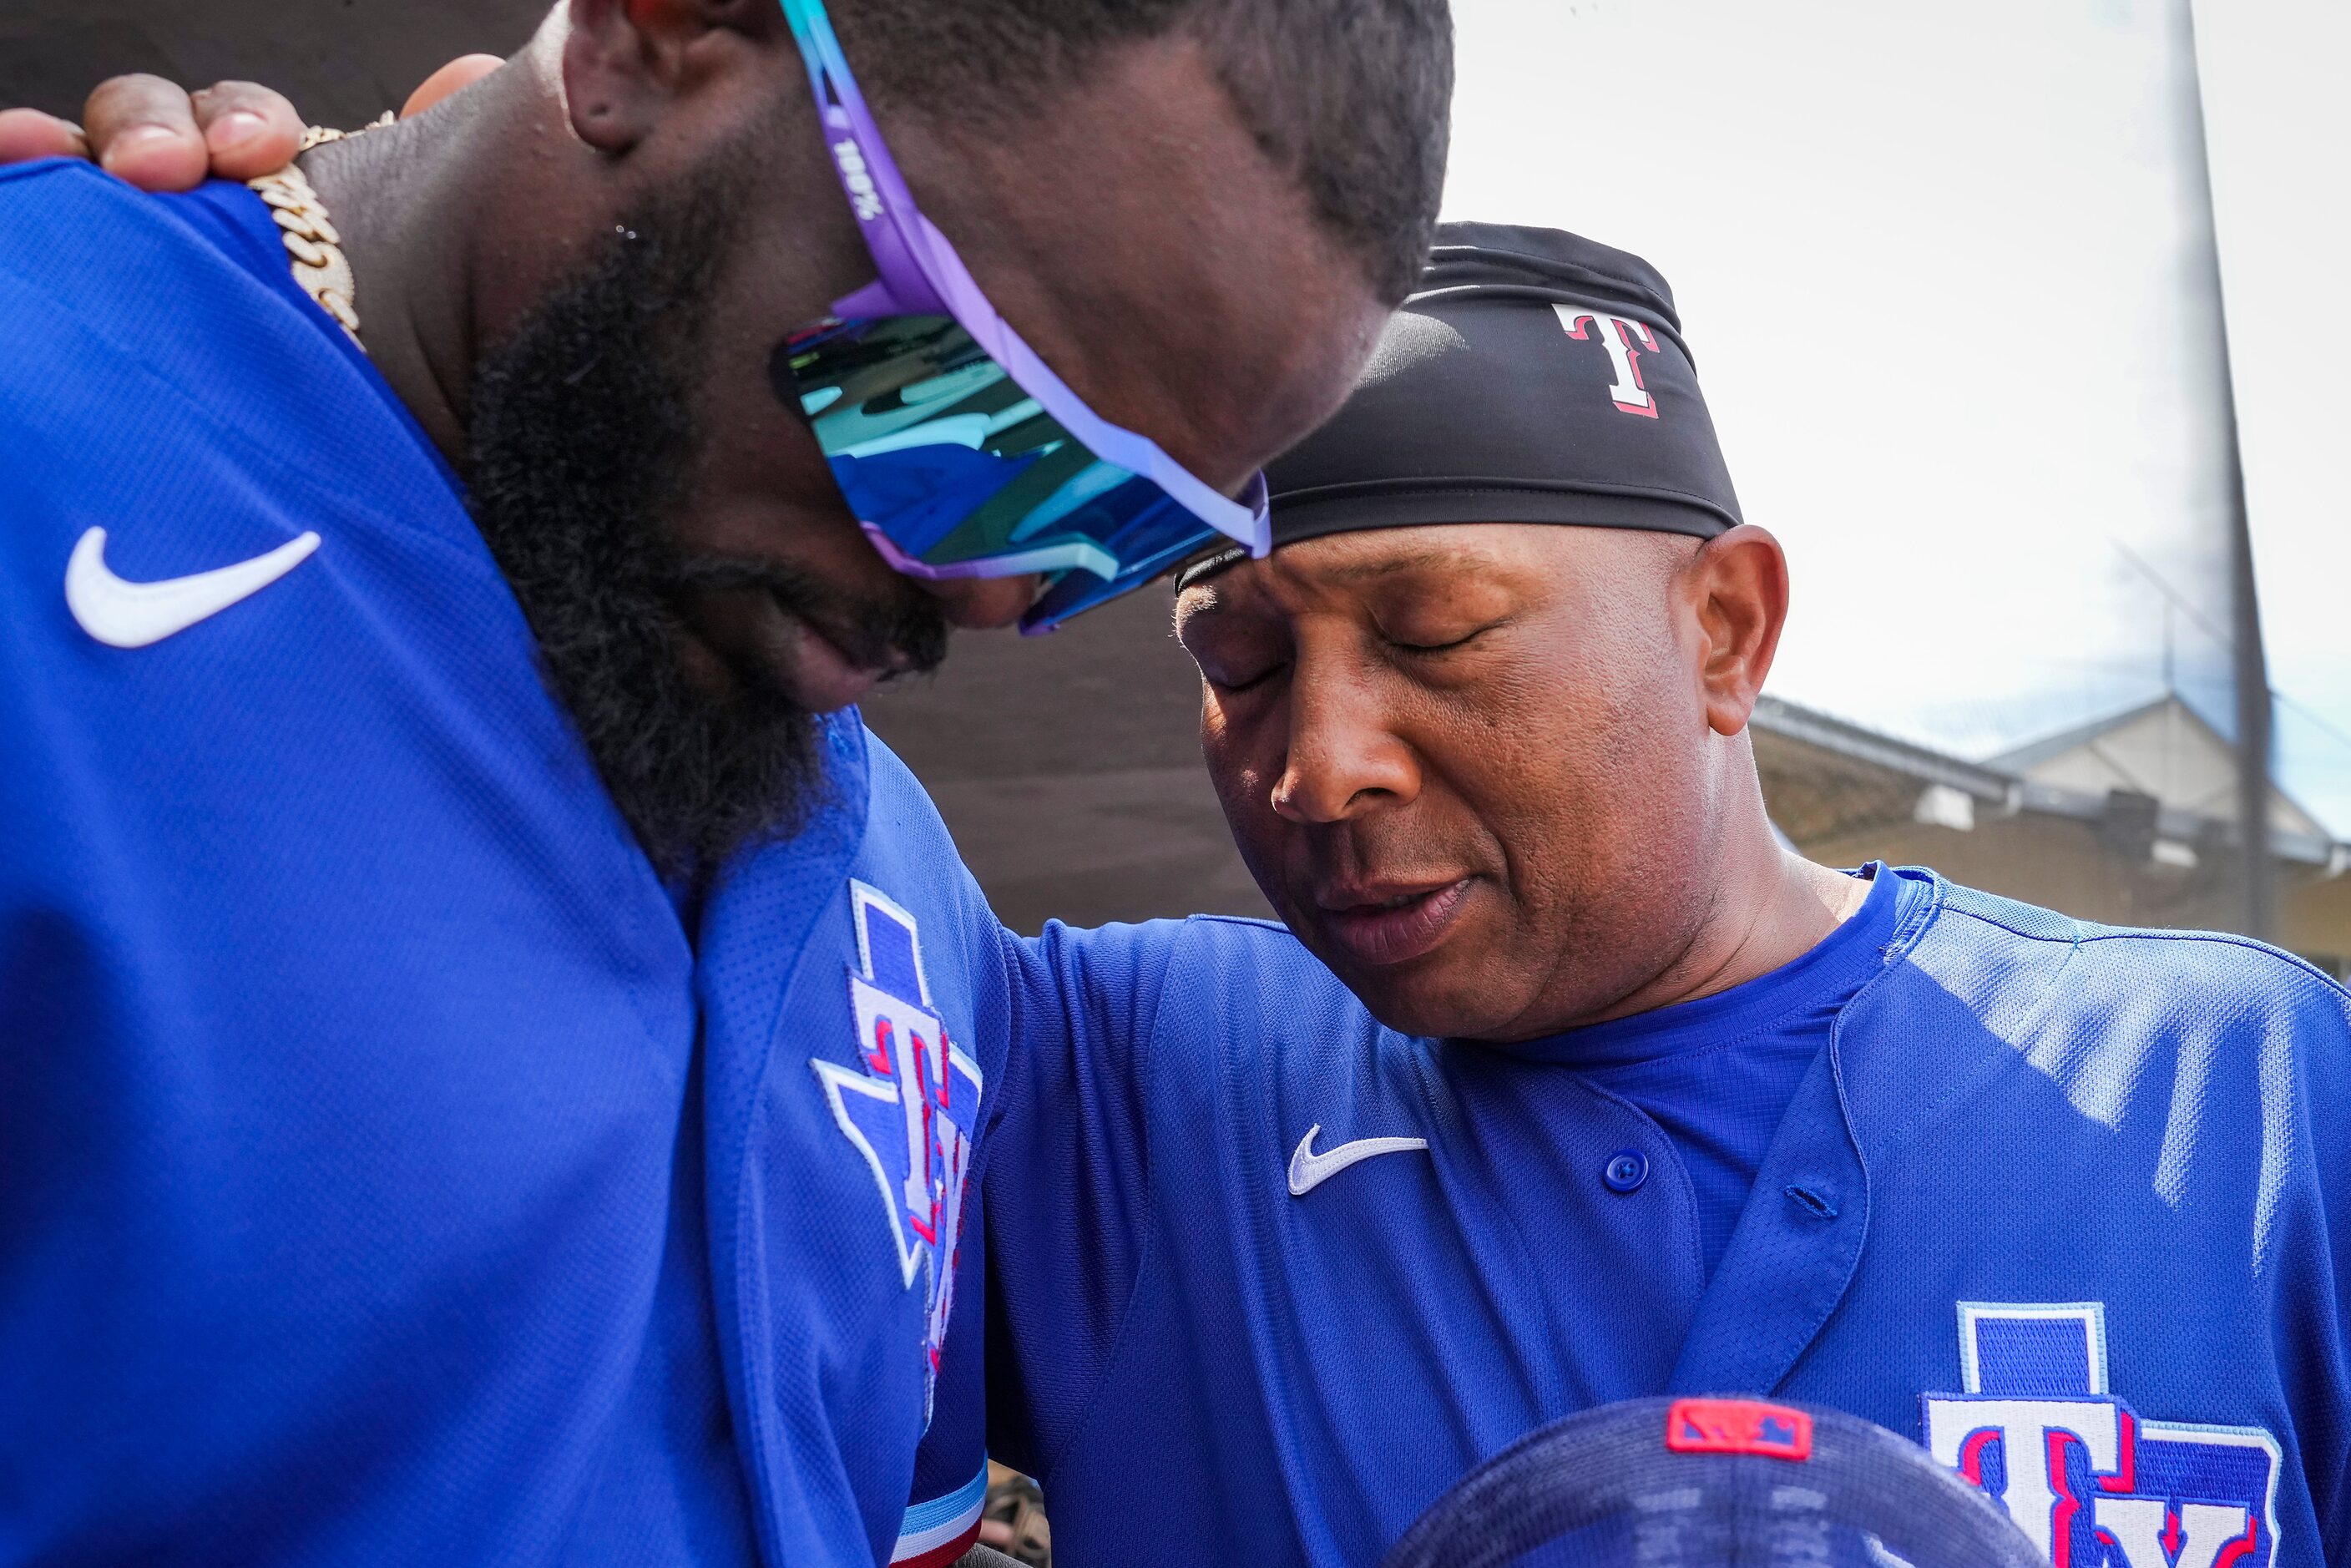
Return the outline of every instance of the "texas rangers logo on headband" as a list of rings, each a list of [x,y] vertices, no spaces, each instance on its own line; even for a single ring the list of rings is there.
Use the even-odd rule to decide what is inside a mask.
[[[926,1412],[951,1308],[956,1244],[982,1089],[982,1073],[974,1060],[952,1043],[929,996],[914,916],[876,889],[853,880],[848,884],[861,963],[848,974],[858,1068],[821,1060],[811,1061],[838,1126],[866,1160],[878,1188],[904,1288],[925,1280]]]
[[[2143,1419],[2109,1390],[2103,1303],[1959,1305],[1964,1394],[1922,1397],[1926,1442],[1935,1458],[1994,1495],[2057,1568],[2269,1568],[2277,1550],[2274,1497],[2282,1453],[2274,1437],[2260,1428],[2179,1424]]]
[[[1592,323],[1609,359],[1614,378],[1609,392],[1617,410],[1655,419],[1658,413],[1653,393],[1646,388],[1638,361],[1641,351],[1658,352],[1658,346],[1651,327],[1643,321],[1574,304],[1554,303],[1552,307],[1567,335],[1577,341],[1586,340],[1585,322]]]

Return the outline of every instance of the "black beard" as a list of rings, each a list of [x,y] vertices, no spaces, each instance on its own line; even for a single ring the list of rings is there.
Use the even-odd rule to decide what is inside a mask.
[[[668,528],[701,447],[695,395],[715,289],[739,235],[740,186],[714,165],[682,192],[645,204],[477,364],[471,395],[469,510],[537,635],[546,678],[570,715],[614,801],[664,877],[699,874],[750,839],[787,832],[801,821],[821,781],[813,716],[785,694],[748,681],[722,699],[695,689],[679,662],[680,620],[667,595],[691,575]]]

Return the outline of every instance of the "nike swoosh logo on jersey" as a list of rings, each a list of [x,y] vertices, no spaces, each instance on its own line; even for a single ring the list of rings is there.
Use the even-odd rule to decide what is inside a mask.
[[[1293,1197],[1301,1197],[1335,1174],[1364,1160],[1382,1155],[1427,1149],[1425,1138],[1393,1136],[1359,1139],[1341,1145],[1318,1154],[1311,1147],[1320,1130],[1319,1124],[1311,1125],[1294,1151],[1288,1168],[1289,1190]]]
[[[69,610],[83,630],[99,643],[124,649],[145,647],[186,629],[254,594],[288,573],[319,546],[319,535],[308,531],[264,555],[205,572],[146,583],[129,582],[115,574],[103,561],[106,529],[93,526],[78,540],[66,571],[65,594]]]

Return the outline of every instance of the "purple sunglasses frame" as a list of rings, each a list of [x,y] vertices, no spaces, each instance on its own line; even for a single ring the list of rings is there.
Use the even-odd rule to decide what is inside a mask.
[[[847,320],[919,315],[947,315],[1074,439],[1101,459],[1149,481],[1214,532],[1262,558],[1272,549],[1265,476],[1253,475],[1240,502],[1226,497],[1179,464],[1149,438],[1104,420],[1059,378],[994,309],[946,236],[919,211],[869,111],[820,0],[780,0],[807,68],[833,163],[878,274],[876,281],[832,303],[832,314]],[[860,522],[876,549],[900,572],[933,580],[1020,575],[1017,552],[935,567],[909,557],[874,526]]]

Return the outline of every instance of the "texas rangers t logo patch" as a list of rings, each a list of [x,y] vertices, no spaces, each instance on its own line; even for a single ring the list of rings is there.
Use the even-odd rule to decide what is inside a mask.
[[[925,1281],[926,1410],[951,1309],[956,1242],[982,1090],[982,1073],[974,1060],[953,1044],[927,989],[914,917],[878,890],[852,879],[849,887],[860,965],[847,974],[859,1065],[854,1069],[820,1059],[811,1062],[837,1124],[872,1169],[904,1288]]]
[[[1959,1304],[1963,1394],[1923,1396],[1924,1436],[1934,1457],[1995,1496],[2057,1568],[2269,1568],[2277,1551],[2274,1496],[2282,1452],[2273,1436],[2259,1428],[2188,1425],[2143,1419],[2108,1389],[2104,1304]]]

